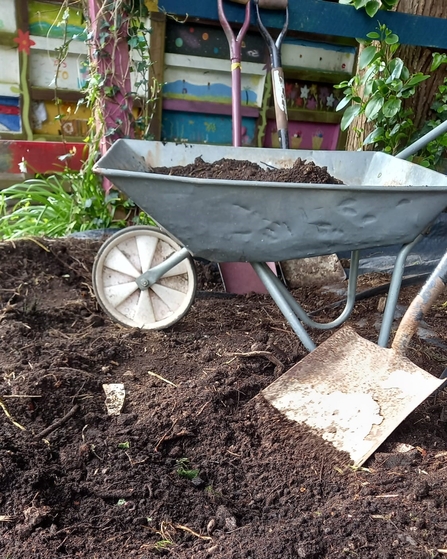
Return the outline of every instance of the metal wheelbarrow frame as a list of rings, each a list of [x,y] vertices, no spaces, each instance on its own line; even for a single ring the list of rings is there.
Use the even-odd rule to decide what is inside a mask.
[[[119,140],[95,166],[95,171],[109,179],[155,220],[171,245],[171,253],[152,263],[147,257],[145,266],[135,266],[131,275],[120,279],[120,290],[140,294],[152,290],[175,267],[183,264],[186,268],[182,272],[190,281],[194,281],[191,256],[218,262],[249,261],[281,311],[308,351],[316,348],[304,326],[321,329],[332,329],[344,323],[354,308],[360,249],[401,244],[393,273],[378,342],[380,346],[387,346],[407,255],[447,203],[447,176],[378,152],[305,151],[194,145],[179,145],[133,140]],[[346,306],[336,321],[322,324],[313,321],[281,282],[263,262],[284,260],[329,254],[351,249],[352,258]],[[186,165],[200,156],[206,161],[215,161],[221,158],[255,161],[268,166],[289,167],[297,157],[327,168],[332,175],[343,181],[345,185],[324,185],[195,179],[151,173],[153,167]],[[172,318],[145,324],[122,321],[105,300],[114,289],[107,274],[109,253],[120,254],[120,235],[129,234],[129,227],[108,241],[95,262],[94,285],[99,302],[112,318],[127,325],[156,330],[171,325],[186,313],[194,297],[194,290],[187,288],[188,300]]]

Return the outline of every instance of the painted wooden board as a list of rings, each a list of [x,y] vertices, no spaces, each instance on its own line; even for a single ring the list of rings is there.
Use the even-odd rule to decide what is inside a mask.
[[[21,132],[21,123],[20,102],[18,96],[4,95],[0,95],[0,132]]]
[[[41,101],[32,103],[32,124],[33,132],[39,135],[41,139],[46,136],[61,136],[61,128],[65,137],[69,137],[86,138],[88,131],[88,121],[90,116],[90,112],[84,105],[76,106],[76,103],[62,103],[59,107],[60,114],[65,115],[61,122],[58,118],[58,107],[51,101]]]
[[[310,112],[321,111],[335,112],[337,106],[342,95],[341,91],[334,88],[333,84],[328,84],[302,80],[292,80],[287,79],[285,82],[285,91],[287,107],[290,109],[305,110]]]
[[[86,35],[85,26],[83,22],[81,10],[70,7],[68,11],[68,19],[63,19],[67,8],[62,8],[60,4],[51,4],[34,0],[28,0],[29,30],[31,35],[46,37],[61,38],[65,36],[74,38],[81,41],[86,39]],[[66,22],[66,30],[63,22]]]
[[[223,103],[230,104],[232,95],[230,60],[227,65],[217,59],[183,55],[165,54],[165,63],[163,97],[169,99],[177,99]],[[241,85],[241,101],[243,105],[261,107],[266,77],[264,65],[247,62],[242,64]]]
[[[61,46],[62,42],[58,39],[46,38],[33,36],[36,45],[32,47],[30,57],[30,67],[29,72],[31,85],[37,87],[50,88],[54,88],[55,78],[55,74],[58,67],[58,58],[55,49]],[[86,64],[87,56],[87,48],[85,44],[72,42],[70,45],[69,53],[61,65],[58,72],[58,87],[61,89],[78,90],[85,85],[88,74],[88,68]]]
[[[288,123],[290,143],[290,148],[295,149],[330,150],[336,150],[340,132],[340,128],[338,124],[334,124],[292,121]],[[264,143],[264,147],[279,147],[279,143],[276,125],[275,121],[269,120],[266,127]]]
[[[332,2],[325,0],[289,0],[289,16],[290,20],[289,29],[304,33],[324,35],[348,38],[365,37],[377,24],[377,18],[371,18],[362,11],[358,11],[351,6]],[[380,21],[399,35],[402,44],[417,45],[443,49],[447,49],[447,19],[412,15],[394,12],[380,12]],[[188,23],[195,23],[196,19],[208,19],[218,21],[217,2],[213,1],[193,0],[159,0],[159,9],[181,17],[188,16]],[[233,22],[241,24],[244,20],[245,6],[230,2],[224,1],[225,14],[229,22]],[[263,15],[263,20],[266,27],[281,29],[284,23],[284,13],[280,10],[264,10]],[[252,11],[252,24],[256,25],[253,9]]]
[[[17,88],[20,81],[19,58],[17,49],[5,46],[0,46],[0,58],[1,62],[0,67],[0,84],[5,84],[10,94],[10,86],[16,86]],[[2,87],[1,94],[7,94]]]
[[[46,173],[58,170],[62,170],[63,165],[58,158],[64,155],[75,147],[75,155],[65,162],[72,170],[79,170],[82,164],[82,156],[84,152],[85,144],[81,143],[42,142],[7,140],[0,140],[0,179],[2,174],[20,174],[19,164],[23,161],[27,162],[30,170],[39,173]]]
[[[199,24],[183,24],[168,20],[166,28],[166,34],[165,49],[167,53],[180,54],[205,57],[210,58],[230,59],[230,51],[227,39],[223,30],[220,26],[214,26]],[[259,33],[247,32],[241,44],[241,60],[251,62],[259,62],[267,60],[267,51],[265,42]],[[238,30],[235,28],[236,36]]]
[[[285,68],[289,67],[294,68],[306,68],[318,71],[346,72],[352,76],[356,57],[356,49],[353,47],[331,45],[324,43],[286,39],[283,44],[281,51],[282,61],[282,66]]]
[[[8,32],[13,33],[17,30],[16,21],[16,15],[15,0],[1,0],[0,21],[0,32]]]
[[[222,115],[164,110],[162,118],[162,139],[165,141],[220,145],[232,145],[232,120],[231,115]],[[242,117],[242,145],[255,145],[256,123],[256,119],[252,118]]]

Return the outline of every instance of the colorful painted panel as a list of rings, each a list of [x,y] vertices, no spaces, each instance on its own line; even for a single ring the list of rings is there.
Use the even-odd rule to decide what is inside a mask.
[[[81,143],[45,142],[38,142],[15,140],[2,140],[0,143],[0,173],[19,174],[22,162],[26,162],[27,168],[30,172],[45,173],[59,171],[66,165],[73,170],[79,170],[82,164],[82,158],[85,153],[85,144]],[[65,155],[70,152],[74,154],[62,164],[60,157]]]
[[[172,111],[164,110],[162,122],[162,140],[167,141],[197,143],[203,143],[217,145],[231,145],[232,141],[232,120],[231,116]],[[256,119],[243,117],[242,120],[242,141],[243,145],[255,145]]]
[[[81,9],[69,8],[68,15],[68,19],[64,19],[65,17],[66,9],[56,4],[51,4],[34,0],[28,1],[29,23],[29,30],[31,35],[58,38],[70,37],[82,41],[86,40],[86,33],[82,18],[82,14]],[[67,27],[65,31],[65,23]]]
[[[166,52],[169,53],[189,55],[230,60],[230,53],[227,39],[221,27],[185,24],[168,21],[166,31]],[[241,60],[246,61],[264,63],[267,58],[266,45],[259,33],[253,34],[248,32],[244,38],[241,48]],[[235,34],[237,35],[239,29],[235,28]]]
[[[0,25],[0,32],[7,32],[14,33],[16,30],[16,17],[15,0],[1,0]]]
[[[85,44],[70,44],[71,50],[63,62],[60,64],[55,50],[60,47],[61,41],[54,39],[43,39],[38,37],[34,37],[36,44],[31,50],[30,63],[30,82],[33,86],[45,88],[53,88],[55,84],[55,75],[58,70],[58,81],[57,86],[62,89],[77,90],[81,89],[85,85],[88,74],[88,70],[86,48]]]
[[[75,103],[64,103],[58,107],[51,101],[45,102],[33,102],[31,110],[33,132],[40,135],[73,137],[84,138],[88,132],[88,120],[90,116],[90,112],[86,107],[82,106],[77,107]],[[59,121],[59,114],[64,115]]]
[[[232,81],[229,61],[227,67],[220,61],[211,58],[166,54],[165,59],[166,66],[164,76],[163,97],[169,99],[177,99],[230,104],[232,97]],[[241,76],[241,103],[246,106],[261,106],[262,102],[266,75],[263,65],[246,62],[243,66],[243,72]]]
[[[338,45],[331,45],[324,43],[301,41],[286,38],[281,50],[283,68],[306,68],[315,70],[353,73],[357,48]]]
[[[295,121],[289,123],[289,130],[290,148],[295,149],[332,150],[336,150],[340,131],[339,125],[335,124],[302,122]],[[279,147],[279,140],[275,121],[269,120],[267,124],[264,143],[264,147]]]
[[[20,82],[20,75],[19,64],[18,49],[4,46],[0,46],[0,58],[1,62],[0,67],[0,84],[9,84],[17,87]]]
[[[6,96],[0,96],[0,132],[21,132],[21,126],[20,105],[18,97]]]
[[[291,80],[286,80],[285,87],[287,106],[291,109],[298,109],[312,111],[321,111],[334,112],[340,100],[341,92],[331,84],[317,83],[305,81]]]

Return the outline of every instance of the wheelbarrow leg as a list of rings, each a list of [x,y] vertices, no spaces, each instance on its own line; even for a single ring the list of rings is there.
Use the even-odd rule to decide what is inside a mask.
[[[310,352],[314,350],[316,346],[306,331],[298,318],[276,284],[277,279],[265,263],[254,262],[250,264],[258,275],[284,316],[306,349]]]
[[[378,342],[379,347],[386,347],[389,340],[396,307],[401,285],[406,260],[409,253],[416,244],[425,236],[421,234],[410,243],[402,247],[397,256],[393,271],[382,321]]]
[[[349,317],[354,307],[355,302],[359,263],[360,258],[358,250],[351,253],[351,260],[346,302],[345,306],[341,314],[333,321],[326,323],[320,323],[313,320],[310,317],[288,290],[279,280],[275,281],[277,288],[288,303],[293,311],[304,324],[312,328],[323,330],[329,330],[342,325]]]

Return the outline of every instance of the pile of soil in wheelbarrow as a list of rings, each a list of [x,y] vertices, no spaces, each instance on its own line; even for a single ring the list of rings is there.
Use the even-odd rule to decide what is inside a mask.
[[[193,163],[185,166],[163,167],[153,168],[151,172],[170,175],[208,179],[240,180],[266,182],[285,182],[319,184],[343,184],[340,180],[329,174],[326,167],[320,167],[313,162],[297,158],[290,168],[274,168],[270,166],[264,168],[256,163],[250,161],[229,159],[224,158],[214,162],[206,162],[199,156]]]
[[[0,546],[2,557],[18,559],[172,557],[182,559],[288,559],[347,558],[396,559],[444,557],[447,552],[447,398],[444,391],[427,400],[407,418],[362,469],[350,469],[347,458],[304,428],[289,423],[263,401],[258,393],[305,355],[305,351],[268,295],[234,296],[223,293],[217,268],[197,262],[200,289],[192,309],[181,321],[165,331],[150,332],[122,328],[103,315],[93,295],[90,276],[93,260],[101,242],[87,239],[37,240],[0,243],[1,310],[0,471]],[[444,296],[426,316],[425,339],[415,336],[408,357],[431,373],[438,376],[446,365],[447,323]],[[358,302],[350,323],[362,336],[377,341],[378,296]],[[306,309],[319,309],[318,318],[326,321],[340,311],[331,307],[339,294],[306,289],[293,291]],[[108,415],[103,384],[124,383],[125,403],[119,415]],[[384,283],[388,277],[373,275],[361,277],[361,290]],[[402,289],[398,309],[403,310],[418,288],[414,286]],[[330,334],[319,332],[316,342]]]

